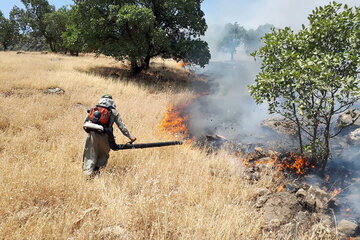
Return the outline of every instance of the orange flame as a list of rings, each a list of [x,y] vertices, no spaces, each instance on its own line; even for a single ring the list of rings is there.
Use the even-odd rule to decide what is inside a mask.
[[[325,182],[328,182],[330,178],[330,176],[328,175],[326,175]]]
[[[245,166],[252,167],[252,165],[248,160],[247,158],[240,158],[240,160]]]
[[[278,180],[279,178],[278,174],[277,173],[276,171],[274,175],[274,180]]]
[[[338,195],[340,192],[341,194],[341,188],[337,188],[339,189],[335,188],[333,192],[330,193],[331,196],[334,197]]]
[[[184,67],[191,64],[188,62],[179,62],[178,65],[179,67],[184,68],[186,68]]]
[[[299,174],[304,174],[303,169],[305,168],[303,167],[308,167],[309,165],[309,163],[307,159],[302,156],[297,156],[294,154],[292,154],[291,158],[295,157],[295,164],[294,162],[293,167],[297,170],[295,171]]]
[[[282,184],[277,191],[277,192],[281,192],[284,188],[284,184]]]
[[[291,153],[290,155],[290,159],[295,160],[291,162],[293,163],[282,162],[284,163],[279,163],[276,168],[280,171],[286,170],[290,170],[290,172],[295,171],[297,174],[304,175],[304,169],[305,167],[309,167],[310,165],[306,157],[296,155],[295,153]]]
[[[189,116],[186,112],[185,108],[191,104],[193,100],[207,94],[209,92],[204,92],[196,95],[193,99],[188,101],[184,104],[176,106],[172,104],[170,104],[161,123],[159,128],[161,132],[169,132],[175,135],[180,134],[184,136],[184,137],[188,137],[189,133],[189,129],[187,127],[187,122],[189,118]],[[188,143],[192,142],[188,139]]]
[[[186,121],[188,120],[189,116],[190,115],[184,114],[184,107],[174,107],[171,103],[160,125],[160,130],[164,132],[169,132],[175,134],[183,134],[185,137],[188,136],[189,131],[186,125]]]
[[[275,170],[280,171],[287,171],[291,173],[294,172],[300,175],[304,175],[305,174],[305,170],[310,167],[310,164],[307,158],[304,157],[296,154],[292,152],[288,158],[281,159],[280,160],[278,156],[275,156],[271,158],[263,158],[255,160],[250,160],[245,157],[239,152],[235,152],[235,156],[239,157],[240,161],[245,165],[251,167],[253,167],[257,165],[266,165],[266,164],[275,166]]]
[[[272,159],[261,159],[256,161],[255,164],[255,165],[259,165],[259,164],[263,165],[268,164],[274,165],[276,161],[276,159],[274,158],[270,158]]]

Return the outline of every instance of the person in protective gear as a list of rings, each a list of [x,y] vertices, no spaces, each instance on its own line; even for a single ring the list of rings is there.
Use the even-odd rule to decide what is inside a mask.
[[[91,177],[99,173],[99,170],[107,165],[109,154],[110,149],[115,150],[113,151],[119,150],[119,145],[116,144],[113,132],[113,124],[115,123],[123,134],[125,136],[129,138],[131,142],[135,142],[136,138],[131,136],[129,132],[125,126],[122,120],[114,102],[111,95],[107,94],[102,96],[97,106],[105,108],[109,110],[110,114],[109,122],[104,126],[104,132],[100,133],[96,131],[88,131],[87,136],[85,142],[83,156],[83,163],[82,168],[85,175]],[[90,120],[89,113],[86,117],[85,122],[89,122]]]

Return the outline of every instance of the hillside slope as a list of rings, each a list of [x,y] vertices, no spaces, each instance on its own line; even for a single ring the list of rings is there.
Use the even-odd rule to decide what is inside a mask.
[[[86,134],[81,128],[88,107],[95,105],[102,93],[112,94],[124,122],[131,133],[138,138],[138,142],[148,142],[174,140],[173,136],[158,132],[159,125],[169,104],[184,101],[192,96],[191,91],[167,87],[162,89],[122,77],[114,78],[104,77],[103,71],[124,67],[110,58],[86,56],[75,58],[60,55],[29,53],[18,55],[11,52],[0,54],[0,218],[0,238],[9,239],[258,239],[267,238],[262,231],[263,221],[254,204],[253,199],[257,191],[262,188],[275,189],[279,186],[273,186],[271,174],[265,175],[253,184],[243,179],[242,168],[233,157],[223,152],[210,155],[186,145],[162,148],[111,152],[108,166],[103,170],[101,175],[90,181],[86,181],[81,171],[82,151]],[[47,94],[43,92],[50,87],[59,87],[65,90],[64,94]],[[128,140],[116,129],[115,134],[118,143]],[[306,235],[300,237],[306,239]]]

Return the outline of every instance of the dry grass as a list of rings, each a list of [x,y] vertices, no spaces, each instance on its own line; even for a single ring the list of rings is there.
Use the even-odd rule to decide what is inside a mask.
[[[131,133],[141,142],[172,140],[170,136],[159,133],[158,127],[169,103],[187,100],[193,94],[189,91],[155,90],[150,86],[137,83],[134,79],[106,78],[100,74],[94,74],[89,70],[106,66],[112,68],[121,69],[121,65],[106,57],[96,58],[89,56],[77,58],[55,55],[0,53],[0,203],[0,238],[9,239],[258,239],[262,238],[262,219],[251,200],[256,190],[261,187],[271,187],[271,179],[266,176],[254,186],[244,180],[236,163],[224,151],[211,156],[185,145],[165,148],[112,152],[107,167],[100,176],[91,181],[86,181],[81,171],[82,149],[86,134],[81,128],[87,108],[95,104],[103,93],[112,93],[124,121]],[[65,89],[65,95],[46,95],[43,90],[55,86]],[[117,142],[124,142],[128,140],[116,130]]]

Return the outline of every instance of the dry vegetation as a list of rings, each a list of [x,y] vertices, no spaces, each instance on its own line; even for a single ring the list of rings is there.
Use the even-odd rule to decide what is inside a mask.
[[[266,238],[262,231],[263,221],[252,200],[256,190],[262,187],[273,188],[270,176],[265,176],[253,186],[243,179],[238,163],[224,152],[212,156],[187,145],[161,148],[112,152],[107,167],[100,176],[90,181],[86,181],[81,171],[82,149],[86,134],[81,128],[87,108],[95,104],[103,93],[112,93],[124,121],[131,133],[138,138],[138,142],[166,141],[175,138],[157,130],[168,105],[173,102],[180,102],[192,96],[192,92],[186,89],[182,83],[178,90],[174,86],[166,90],[150,84],[121,76],[116,79],[104,76],[112,71],[122,69],[122,64],[105,57],[96,58],[89,56],[75,58],[58,55],[29,53],[20,55],[11,52],[0,54],[0,218],[0,238],[7,239],[257,239]],[[47,87],[60,87],[66,90],[64,95],[44,94]],[[117,142],[127,141],[116,129]],[[190,75],[173,64],[173,71]]]

